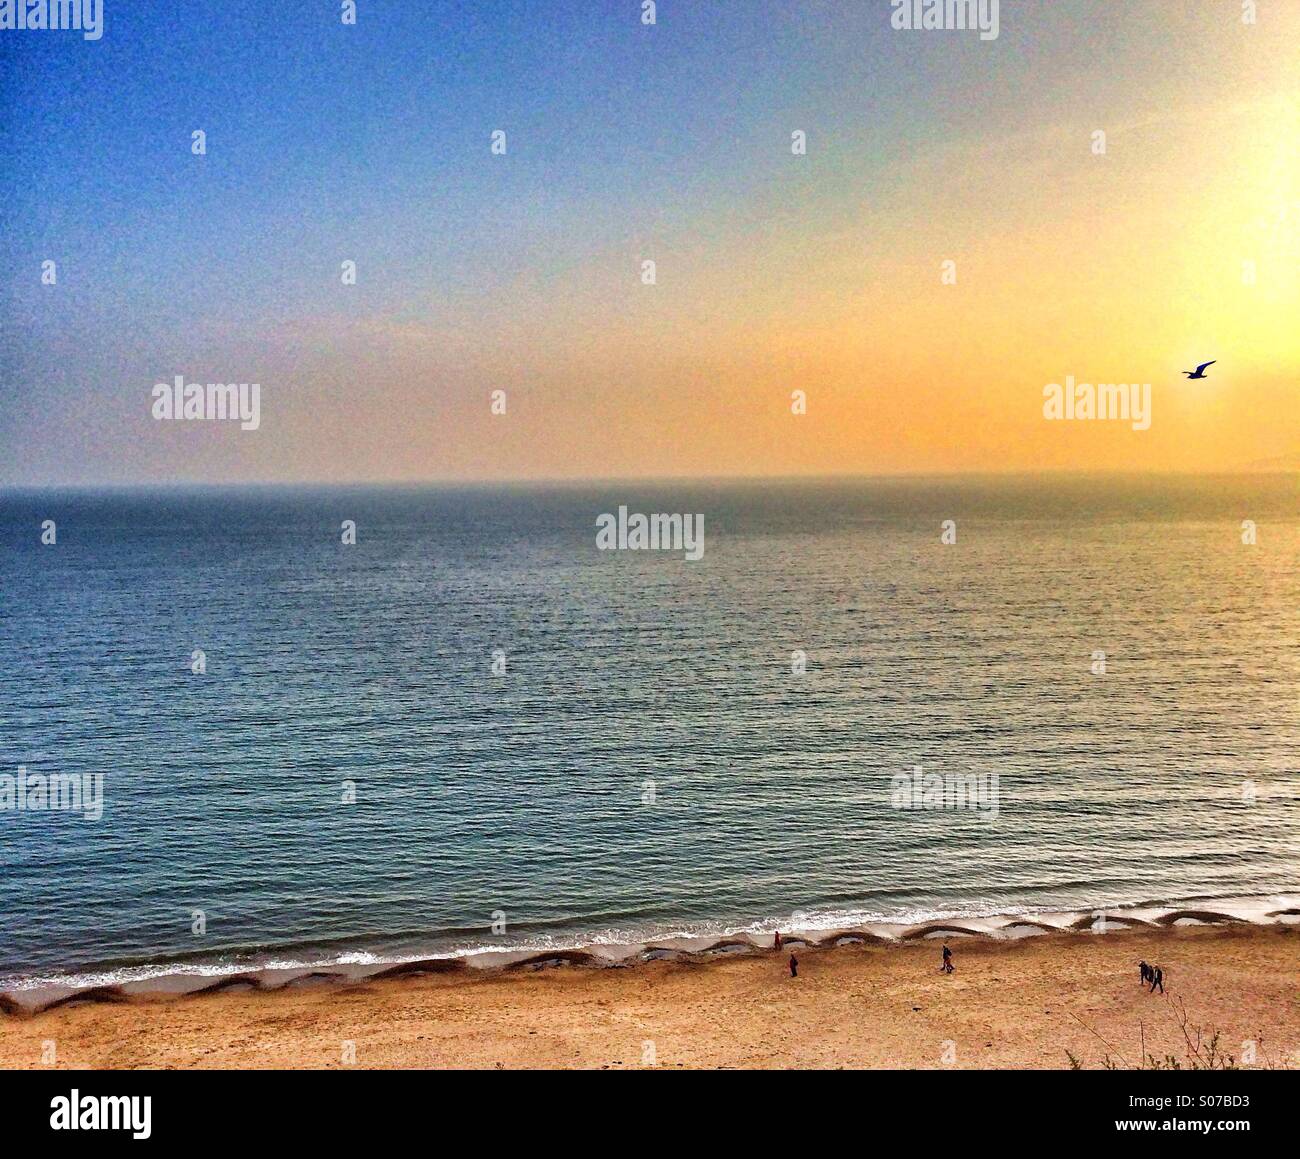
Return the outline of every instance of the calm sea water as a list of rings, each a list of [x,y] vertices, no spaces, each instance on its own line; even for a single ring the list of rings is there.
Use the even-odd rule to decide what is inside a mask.
[[[0,811],[0,978],[192,963],[352,960],[729,929],[896,919],[1274,893],[1300,887],[1300,496],[1294,476],[1233,478],[884,481],[515,489],[354,489],[10,494],[0,497],[0,772],[104,774],[105,808],[98,822],[68,813]],[[705,556],[596,550],[596,517],[623,504],[633,511],[703,513]],[[998,774],[999,812],[894,809],[891,779],[918,764],[928,773]],[[57,545],[39,543],[43,519],[57,521]],[[1242,545],[1241,520],[1258,523],[1258,545]],[[357,521],[357,545],[340,544],[342,520]],[[957,521],[957,544],[939,542],[944,519]],[[206,653],[206,675],[190,671],[195,648]],[[206,934],[192,933],[193,911],[206,913]]]

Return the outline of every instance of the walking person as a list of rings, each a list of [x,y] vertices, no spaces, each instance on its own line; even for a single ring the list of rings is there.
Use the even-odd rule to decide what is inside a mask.
[[[949,974],[953,973],[954,968],[952,964],[952,954],[949,946],[945,943],[942,949],[942,972]]]
[[[1140,972],[1140,985],[1144,985],[1150,982],[1152,977],[1152,968],[1143,960],[1139,962]]]
[[[1161,993],[1164,994],[1163,979],[1163,969],[1157,965],[1151,968],[1151,982],[1150,993],[1154,993],[1158,986]]]
[[[774,948],[776,951],[780,951],[782,947],[782,939],[779,930],[774,933]]]
[[[789,964],[790,976],[795,979],[798,975],[798,960],[794,953],[791,953],[789,959]]]

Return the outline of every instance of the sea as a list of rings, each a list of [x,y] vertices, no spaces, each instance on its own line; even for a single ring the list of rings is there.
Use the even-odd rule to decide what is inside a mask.
[[[1295,473],[1230,476],[1083,475],[371,487],[345,486],[6,491],[0,494],[0,989],[147,979],[156,975],[415,959],[783,929],[1196,903],[1223,897],[1277,898],[1300,890],[1300,492]],[[623,514],[697,517],[698,559],[665,536],[657,549],[601,543],[600,526]],[[33,789],[58,775],[66,788],[57,809]]]

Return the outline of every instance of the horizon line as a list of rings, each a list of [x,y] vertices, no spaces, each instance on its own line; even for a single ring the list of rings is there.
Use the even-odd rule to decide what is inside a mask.
[[[206,480],[13,483],[0,482],[0,494],[60,491],[107,492],[174,490],[199,491],[347,488],[368,489],[422,489],[427,488],[504,489],[663,484],[771,484],[964,479],[1022,479],[1074,477],[1122,478],[1232,478],[1246,476],[1270,477],[1300,474],[1300,467],[1244,467],[1231,469],[1199,470],[1092,468],[1043,468],[1001,471],[963,470],[916,472],[745,475],[667,475],[508,477],[485,479],[434,476],[420,479],[369,479],[253,480],[231,481]]]

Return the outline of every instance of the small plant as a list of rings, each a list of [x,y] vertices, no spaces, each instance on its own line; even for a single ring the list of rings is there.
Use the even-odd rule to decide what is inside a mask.
[[[1183,1040],[1184,1048],[1182,1055],[1166,1052],[1162,1057],[1147,1050],[1145,1043],[1145,1025],[1139,1022],[1139,1061],[1136,1066],[1095,1030],[1076,1015],[1075,1019],[1108,1048],[1098,1063],[1105,1070],[1145,1070],[1162,1071],[1207,1070],[1224,1071],[1241,1069],[1237,1057],[1222,1048],[1223,1031],[1192,1025],[1183,1002],[1176,996],[1170,996],[1167,1001]],[[1255,1042],[1260,1051],[1259,1066],[1263,1069],[1278,1069],[1277,1064],[1263,1049],[1264,1037],[1257,1033]],[[1071,1051],[1065,1050],[1071,1070],[1085,1069],[1083,1062]]]

